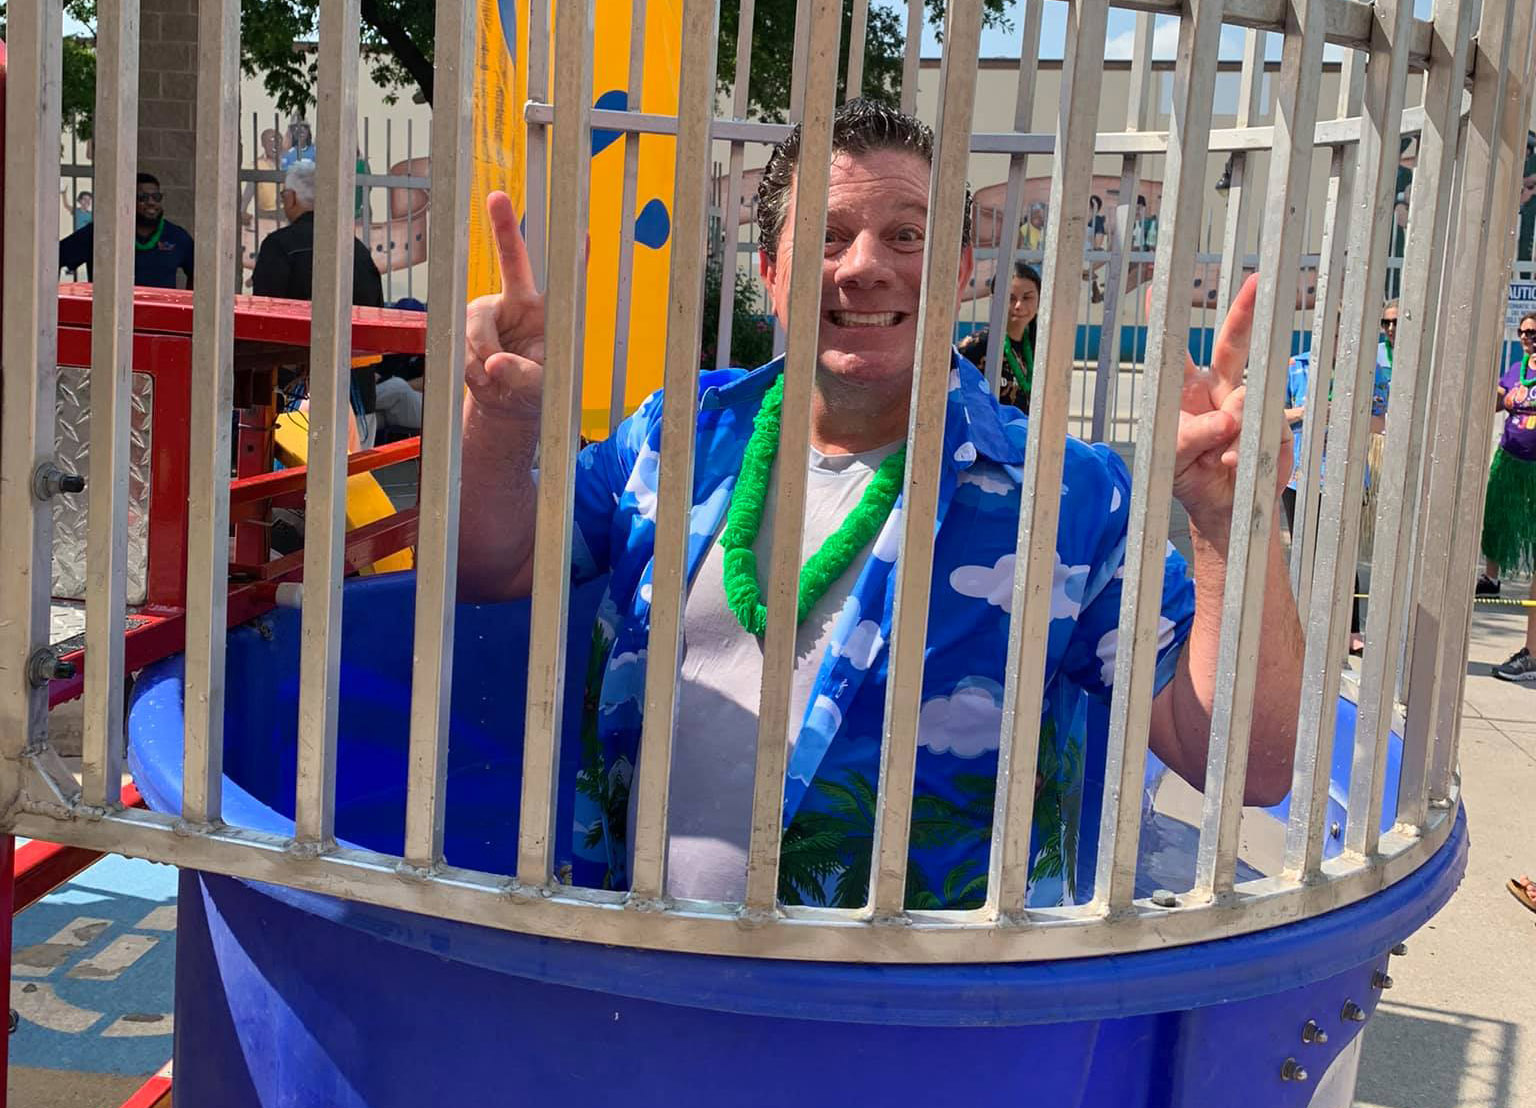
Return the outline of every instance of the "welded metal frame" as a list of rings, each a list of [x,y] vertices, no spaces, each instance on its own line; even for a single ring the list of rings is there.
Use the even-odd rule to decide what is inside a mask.
[[[1391,581],[1411,553],[1411,484],[1422,439],[1429,450],[1426,520],[1481,492],[1489,416],[1464,383],[1461,403],[1424,432],[1429,374],[1455,375],[1453,351],[1491,361],[1513,237],[1489,212],[1514,212],[1534,27],[1518,0],[1485,0],[1474,41],[1469,0],[1444,0],[1432,21],[1413,20],[1408,0],[1134,0],[1117,6],[1183,16],[1169,133],[1096,134],[1107,0],[1077,0],[1071,7],[1058,134],[1030,134],[1024,81],[1015,132],[971,133],[981,0],[953,0],[946,39],[912,419],[913,458],[933,456],[941,441],[966,160],[972,150],[1054,160],[1032,431],[1025,462],[1012,638],[988,903],[972,911],[918,911],[903,907],[938,476],[909,462],[869,904],[857,910],[780,905],[776,894],[804,469],[785,470],[772,561],[746,903],[676,902],[666,896],[667,794],[685,584],[694,425],[685,405],[665,413],[645,723],[636,784],[635,876],[629,893],[564,886],[552,869],[580,381],[592,126],[678,138],[666,379],[669,392],[691,395],[697,377],[713,141],[731,142],[733,200],[745,143],[775,142],[783,126],[713,117],[717,10],[710,0],[685,0],[680,118],[593,109],[591,0],[556,10],[551,64],[546,3],[531,10],[528,223],[533,268],[549,295],[527,726],[516,874],[468,872],[441,858],[456,545],[472,20],[463,4],[438,12],[435,208],[406,845],[401,856],[353,848],[334,839],[337,650],[340,640],[357,0],[323,0],[319,123],[338,139],[321,160],[296,833],[290,838],[223,824],[219,804],[225,611],[219,589],[220,536],[228,535],[227,425],[203,427],[192,439],[194,519],[189,546],[187,802],[181,814],[126,810],[115,787],[112,722],[88,723],[88,784],[78,790],[46,743],[45,692],[27,680],[27,662],[46,637],[48,512],[32,493],[32,472],[51,452],[58,282],[52,264],[56,211],[31,201],[55,193],[58,166],[50,144],[20,140],[57,132],[59,0],[13,0],[5,162],[5,378],[0,431],[0,798],[7,832],[113,851],[509,930],[658,949],[855,962],[975,962],[1074,957],[1219,938],[1301,919],[1362,899],[1417,869],[1441,845],[1456,818],[1456,708],[1471,576],[1427,563],[1438,577],[1443,619],[1416,613],[1407,722],[1382,690],[1406,615],[1395,598],[1372,607],[1346,851],[1323,861],[1325,790],[1360,507],[1359,491],[1395,141],[1407,118],[1425,127],[1424,186],[1409,234],[1409,257],[1441,254],[1454,282],[1426,263],[1404,289],[1405,345],[1421,362],[1395,395],[1379,510],[1377,572]],[[1143,380],[1096,895],[1090,903],[1025,909],[1045,630],[1086,215],[1066,198],[1081,194],[1096,154],[1167,157],[1162,232],[1152,290],[1152,348]],[[1265,228],[1196,893],[1175,908],[1134,896],[1137,840],[1195,237],[1175,232],[1199,224],[1211,150],[1271,151],[1272,198]],[[1335,146],[1334,211],[1364,204],[1372,216],[1335,229],[1325,315],[1340,298],[1346,304],[1336,401],[1327,409],[1332,450],[1320,507],[1315,565],[1324,572],[1306,605],[1305,697],[1285,873],[1240,883],[1234,874],[1292,282],[1302,246],[1296,219],[1314,145]],[[125,492],[120,402],[125,294],[119,263],[98,287],[96,370],[114,418],[94,421],[92,543],[111,568],[93,587],[94,650],[113,658]],[[792,254],[814,256],[824,220],[842,7],[836,0],[806,0],[800,7],[790,115],[805,127]],[[1211,88],[1224,23],[1283,36],[1275,123],[1211,130]],[[783,458],[807,453],[820,273],[790,273]],[[236,179],[233,112],[203,106],[199,171],[221,184],[198,209],[199,237],[235,240],[227,206]],[[225,253],[210,250],[199,273],[196,345],[202,358],[226,366],[234,270]],[[1369,52],[1358,117],[1316,119],[1324,40]],[[238,25],[233,0],[204,5],[202,80],[231,82]],[[1377,834],[1388,728],[1407,729],[1402,823]],[[126,147],[133,111],[98,136],[98,170]],[[1428,101],[1416,117],[1402,108],[1410,67],[1428,64]],[[194,410],[223,410],[227,374],[199,385]],[[95,679],[87,709],[98,717],[120,693],[110,675]],[[126,83],[122,50],[105,48],[104,90]],[[133,20],[134,0],[103,3],[110,35]],[[1464,148],[1458,208],[1451,206],[1453,151]],[[1443,311],[1440,290],[1460,286],[1473,302]],[[1123,270],[1128,227],[1118,220],[1113,265]],[[1238,249],[1241,204],[1227,223],[1227,252]],[[907,63],[906,104],[916,97],[914,42]],[[1247,78],[1254,82],[1260,43],[1249,38]],[[1242,268],[1234,261],[1221,281],[1229,299]],[[856,49],[843,77],[860,79]]]

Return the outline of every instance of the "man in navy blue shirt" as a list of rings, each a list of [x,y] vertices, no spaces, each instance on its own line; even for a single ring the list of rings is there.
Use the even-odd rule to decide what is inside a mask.
[[[193,286],[194,245],[190,233],[163,217],[162,196],[159,180],[149,173],[138,173],[136,188],[135,255],[134,285],[164,288],[177,288],[177,270],[185,274],[185,288]],[[75,270],[92,263],[95,223],[81,227],[59,243],[59,266],[64,269]]]

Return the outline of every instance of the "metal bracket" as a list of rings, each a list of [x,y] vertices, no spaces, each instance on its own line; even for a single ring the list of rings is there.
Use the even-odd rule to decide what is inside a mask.
[[[34,471],[32,481],[33,497],[40,502],[46,502],[61,494],[77,494],[85,491],[86,481],[83,476],[67,472],[53,462],[49,461],[38,465]]]

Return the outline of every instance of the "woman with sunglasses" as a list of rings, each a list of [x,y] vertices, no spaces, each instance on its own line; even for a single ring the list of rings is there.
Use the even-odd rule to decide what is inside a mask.
[[[1482,549],[1488,565],[1477,587],[1477,595],[1498,595],[1500,571],[1530,574],[1536,567],[1536,311],[1521,317],[1517,328],[1523,355],[1506,369],[1498,383],[1496,407],[1507,415],[1490,470],[1485,503]],[[1536,679],[1536,608],[1527,618],[1526,645],[1493,671],[1494,676],[1505,680],[1528,682]],[[1532,584],[1531,597],[1536,600],[1536,583]]]

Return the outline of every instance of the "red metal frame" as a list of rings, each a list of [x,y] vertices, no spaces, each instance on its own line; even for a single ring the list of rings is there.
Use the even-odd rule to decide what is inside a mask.
[[[122,1104],[120,1108],[171,1108],[172,1076],[163,1071],[152,1076]]]

